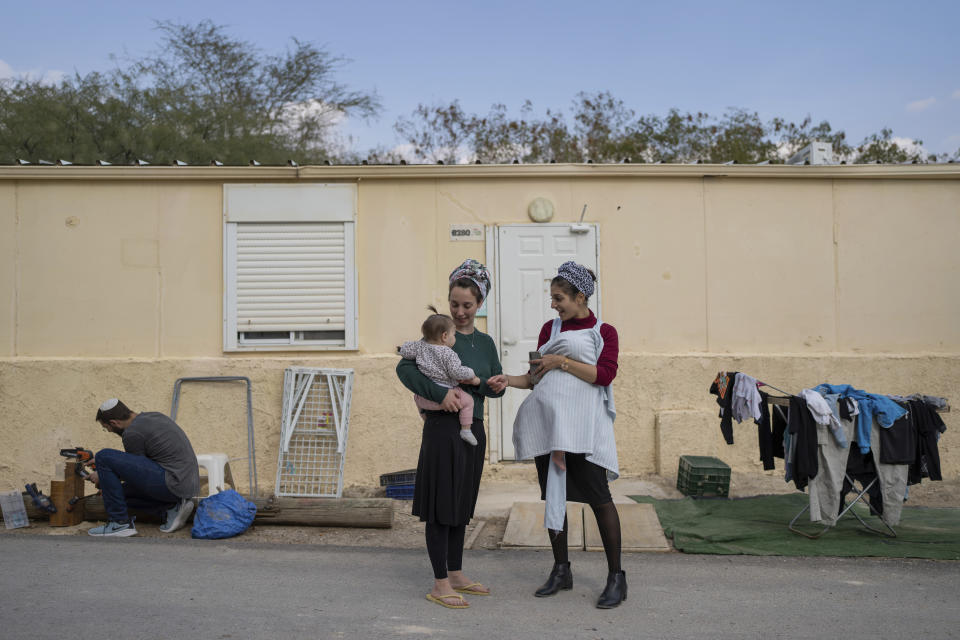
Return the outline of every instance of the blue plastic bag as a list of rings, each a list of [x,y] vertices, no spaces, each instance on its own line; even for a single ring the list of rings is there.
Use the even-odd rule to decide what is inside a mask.
[[[257,509],[255,504],[249,501],[232,489],[228,489],[206,498],[200,500],[194,519],[191,534],[193,538],[204,539],[220,539],[235,536],[246,531],[253,522]]]

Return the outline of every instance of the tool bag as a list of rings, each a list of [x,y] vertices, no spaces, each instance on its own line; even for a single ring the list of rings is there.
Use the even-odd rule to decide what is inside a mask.
[[[232,537],[240,534],[247,530],[253,522],[257,509],[255,504],[245,499],[242,495],[231,489],[227,489],[207,498],[200,500],[193,522],[191,534],[193,538],[204,539],[219,539]]]

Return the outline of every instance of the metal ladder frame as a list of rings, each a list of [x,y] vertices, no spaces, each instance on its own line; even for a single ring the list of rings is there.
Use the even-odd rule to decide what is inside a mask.
[[[255,496],[259,494],[256,469],[252,404],[252,384],[249,378],[245,376],[205,376],[203,377],[185,377],[179,378],[175,381],[170,416],[172,420],[176,421],[179,404],[180,389],[183,382],[234,382],[238,381],[246,383],[247,425],[248,466],[249,484]]]

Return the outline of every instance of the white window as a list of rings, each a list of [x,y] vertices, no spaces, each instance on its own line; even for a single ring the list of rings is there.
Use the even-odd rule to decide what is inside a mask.
[[[224,186],[224,347],[226,351],[357,349],[356,272],[354,256],[356,205],[356,186],[351,184],[275,185],[271,184],[234,184]]]

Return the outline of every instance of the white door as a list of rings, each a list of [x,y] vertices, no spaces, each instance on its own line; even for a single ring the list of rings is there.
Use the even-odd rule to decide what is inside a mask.
[[[556,316],[550,306],[550,283],[562,263],[571,260],[588,267],[597,273],[597,230],[595,225],[583,225],[580,232],[574,232],[569,224],[501,225],[497,231],[497,258],[496,279],[499,348],[504,372],[515,376],[528,370],[529,352],[536,350],[540,329],[547,320]],[[517,410],[529,391],[510,388],[500,401],[500,458],[508,460],[514,459],[512,436],[513,424]],[[588,305],[599,318],[599,288]]]

